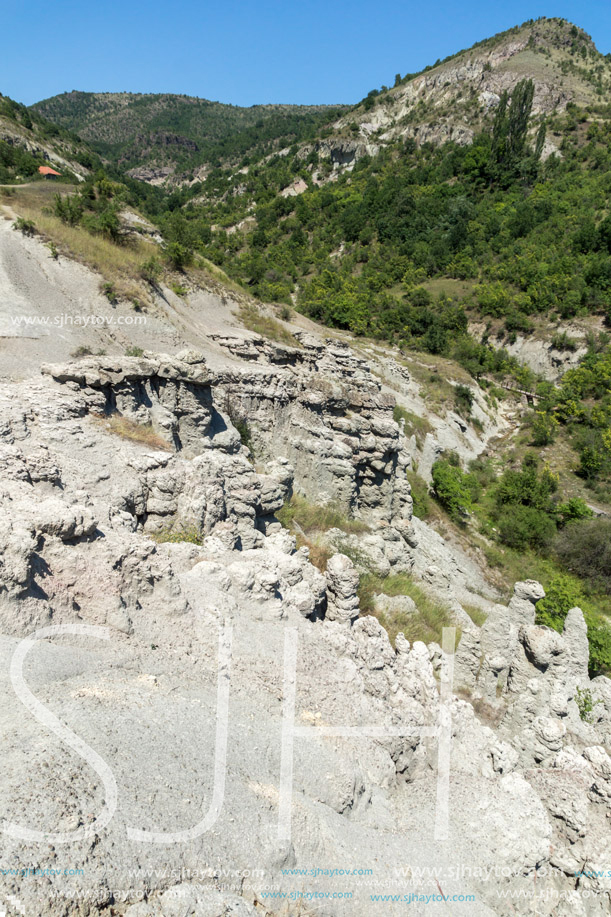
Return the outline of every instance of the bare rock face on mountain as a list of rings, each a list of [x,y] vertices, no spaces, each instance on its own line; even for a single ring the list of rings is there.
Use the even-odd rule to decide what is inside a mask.
[[[353,154],[343,159],[340,151],[336,162],[349,168],[375,144],[376,152],[390,141],[405,137],[419,145],[426,143],[440,144],[452,142],[462,145],[470,144],[484,122],[492,116],[504,91],[510,92],[522,78],[532,78],[534,83],[533,114],[542,116],[565,109],[568,103],[586,105],[593,95],[587,80],[566,80],[563,75],[574,68],[574,56],[599,58],[602,68],[606,66],[587,34],[566,21],[557,19],[540,19],[509,30],[463,51],[382,93],[379,97],[371,97],[362,109],[345,114],[335,125],[336,135],[324,140],[331,150],[340,147],[340,138]],[[562,155],[550,139],[542,155]],[[347,131],[351,134],[350,140],[344,139]]]
[[[572,893],[584,862],[601,874],[581,878],[592,894],[578,901],[585,915],[603,914],[610,896],[602,870],[611,801],[611,762],[604,746],[611,730],[611,693],[607,679],[588,680],[586,628],[579,608],[568,614],[563,635],[535,625],[535,603],[544,594],[538,582],[518,583],[509,606],[495,605],[483,627],[465,630],[454,659],[454,684],[465,697],[450,693],[451,660],[436,644],[410,643],[400,633],[393,647],[376,617],[359,615],[358,573],[349,557],[336,553],[322,575],[273,515],[294,489],[335,502],[373,527],[358,544],[390,569],[411,564],[418,553],[406,476],[407,446],[392,418],[392,402],[350,350],[304,337],[301,349],[224,338],[232,366],[213,370],[199,351],[118,359],[101,357],[45,367],[42,379],[2,387],[0,604],[2,671],[7,696],[18,695],[4,713],[5,763],[0,783],[10,822],[35,834],[3,833],[1,859],[14,870],[3,892],[34,912],[42,899],[50,917],[74,913],[76,897],[93,913],[145,915],[282,913],[304,884],[286,870],[325,863],[327,872],[307,881],[307,892],[334,895],[338,883],[328,870],[345,868],[347,852],[371,871],[371,883],[358,882],[349,900],[324,898],[329,916],[371,914],[371,894],[391,882],[399,894],[464,894],[477,890],[478,914],[505,914],[498,893],[527,890],[535,872],[548,898],[537,897],[538,913],[552,916],[559,897]],[[24,720],[14,654],[22,638],[50,625],[64,632],[31,645],[24,671],[31,690],[101,756],[117,786],[117,804],[106,826],[100,821],[110,784],[96,775],[32,708]],[[73,877],[19,874],[58,843],[58,832],[69,841]],[[495,877],[484,883],[455,874],[456,851]],[[281,782],[293,755],[290,832],[281,817]],[[592,691],[598,701],[592,723],[581,720],[575,699],[578,687]],[[451,752],[449,807],[445,822],[439,788],[448,736]],[[246,417],[258,466],[238,431]],[[35,747],[36,793],[28,786],[29,752]],[[457,578],[438,547],[439,577]],[[442,820],[448,840],[436,840],[432,828]],[[402,914],[405,904],[388,901],[388,914]],[[425,870],[434,862],[440,870],[436,880]],[[396,871],[408,856],[409,875]],[[126,880],[125,863],[136,864]]]

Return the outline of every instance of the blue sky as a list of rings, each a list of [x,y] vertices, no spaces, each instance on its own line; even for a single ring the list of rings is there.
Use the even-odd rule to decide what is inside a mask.
[[[53,2],[10,0],[3,4],[0,92],[27,104],[70,89],[97,91],[178,92],[241,105],[269,102],[300,103],[356,102],[373,88],[392,83],[396,73],[413,72],[498,31],[539,15],[562,16],[587,29],[603,54],[611,51],[611,0],[507,2],[488,0],[375,0],[301,0],[260,0],[184,0],[173,3],[156,0],[106,0],[94,4],[64,0]]]

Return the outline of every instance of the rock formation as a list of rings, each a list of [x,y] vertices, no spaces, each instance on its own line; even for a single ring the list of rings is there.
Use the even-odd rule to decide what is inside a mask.
[[[451,661],[439,647],[397,638],[395,648],[374,616],[359,617],[358,574],[350,558],[336,553],[322,575],[274,516],[291,491],[336,503],[373,526],[359,542],[363,550],[383,553],[389,569],[411,569],[418,554],[407,481],[408,445],[392,418],[392,400],[351,350],[304,335],[298,349],[228,336],[221,343],[234,362],[212,370],[203,354],[188,348],[172,356],[147,353],[141,358],[98,357],[43,367],[42,378],[2,389],[0,611],[6,696],[12,695],[8,664],[23,637],[54,624],[69,632],[37,643],[23,672],[35,695],[106,761],[116,780],[119,804],[108,826],[96,828],[107,790],[88,765],[14,698],[5,716],[5,762],[1,785],[10,823],[50,834],[45,842],[2,834],[2,861],[13,871],[3,890],[33,914],[43,900],[46,915],[113,913],[131,915],[300,913],[272,893],[337,893],[338,878],[302,879],[286,870],[309,866],[371,868],[370,879],[351,882],[351,900],[324,898],[326,915],[370,914],[374,893],[417,894],[477,895],[471,914],[513,914],[501,893],[524,894],[518,913],[559,914],[603,915],[609,903],[610,882],[603,875],[611,799],[611,693],[607,679],[588,680],[586,628],[579,608],[569,613],[562,636],[533,623],[540,584],[518,583],[509,606],[494,605],[483,627],[465,629],[454,659],[454,695],[443,698]],[[279,836],[279,791],[289,683],[296,688],[295,724],[306,731],[295,736],[290,840]],[[443,730],[452,724],[448,842],[433,839]],[[208,810],[218,775],[213,761],[222,751],[222,684],[230,691],[223,802],[209,830],[195,830]],[[19,875],[33,864],[64,864],[68,849],[73,876]],[[591,723],[581,719],[575,700],[577,688],[591,690],[596,702]],[[182,833],[188,837],[167,846],[138,841],[138,832]],[[452,871],[457,863],[489,870],[490,882]],[[52,837],[90,828],[94,833],[63,847]],[[105,642],[78,634],[82,625],[104,627]],[[439,547],[436,580],[454,578]],[[238,428],[247,417],[257,465]],[[405,903],[388,902],[384,912],[404,913]],[[290,640],[295,641],[295,671],[291,677]],[[528,899],[535,874],[538,896]]]

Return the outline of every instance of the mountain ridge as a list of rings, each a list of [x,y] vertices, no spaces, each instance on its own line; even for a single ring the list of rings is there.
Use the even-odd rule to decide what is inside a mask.
[[[167,167],[170,175],[177,168],[188,171],[221,158],[244,155],[254,147],[274,144],[280,139],[289,142],[311,135],[314,129],[341,110],[341,106],[267,104],[244,107],[191,96],[168,93],[88,93],[73,90],[35,104],[32,108],[51,120],[78,133],[101,155],[124,168]],[[174,142],[169,145],[162,140],[166,136],[174,137]]]
[[[353,106],[296,106],[271,104],[243,107],[172,93],[87,93],[74,90],[36,103],[31,107],[53,121],[79,133],[101,155],[132,170],[166,166],[166,172],[155,177],[154,184],[170,180],[174,184],[205,177],[206,171],[193,175],[193,165],[229,160],[245,155],[256,159],[283,146],[300,145],[305,157],[312,149],[349,143],[352,152],[338,154],[338,163],[343,166],[396,140],[410,137],[419,142],[468,144],[491,116],[504,89],[512,89],[522,77],[534,79],[533,116],[540,117],[564,111],[568,104],[600,105],[611,85],[611,58],[600,54],[587,32],[564,19],[542,17],[505,30],[432,64],[415,74],[397,75],[394,87],[374,90]],[[185,157],[158,140],[165,132],[177,138],[176,148],[194,141],[199,148]],[[264,152],[249,131],[263,120],[273,129],[264,140],[272,145]],[[234,131],[234,142],[227,143],[226,131]],[[235,141],[236,133],[244,142]]]

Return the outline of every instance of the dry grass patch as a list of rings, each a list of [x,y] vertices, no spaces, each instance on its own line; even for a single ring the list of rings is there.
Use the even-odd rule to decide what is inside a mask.
[[[191,525],[185,526],[178,523],[174,526],[149,535],[157,544],[168,543],[189,543],[199,546],[203,545],[204,539],[202,533],[198,530],[196,526]]]
[[[146,446],[154,450],[170,452],[174,451],[172,446],[153,429],[152,424],[140,424],[118,413],[114,413],[108,416],[99,415],[94,419],[108,431],[123,438]]]
[[[471,704],[479,720],[485,724],[493,728],[498,727],[505,713],[505,707],[492,705],[479,696],[474,696],[472,690],[461,686],[454,692],[457,696]]]
[[[285,345],[293,347],[302,347],[301,343],[281,323],[271,316],[261,312],[254,304],[250,303],[241,305],[239,312],[239,319],[246,328],[266,338]]]
[[[223,296],[228,289],[244,297],[245,293],[244,288],[238,283],[231,278],[219,267],[212,262],[200,255],[196,255],[194,266],[189,268],[185,273],[197,284],[205,288],[212,286],[216,288],[219,283],[223,286],[217,290]]]
[[[332,504],[320,505],[311,503],[301,496],[294,494],[275,515],[283,526],[289,529],[296,528],[304,533],[325,532],[333,528],[338,528],[348,534],[358,534],[370,531],[370,526],[364,521],[348,517],[336,506]]]
[[[297,533],[296,538],[297,548],[307,547],[309,551],[309,560],[321,573],[325,573],[327,568],[328,560],[337,552],[327,545],[316,540],[310,539],[301,534]]]
[[[370,531],[370,527],[363,521],[346,516],[339,508],[331,504],[323,505],[312,504],[302,496],[294,494],[275,515],[282,525],[295,535],[298,547],[308,547],[310,556],[310,562],[322,572],[326,571],[328,561],[337,551],[316,536],[337,527],[349,535]]]

